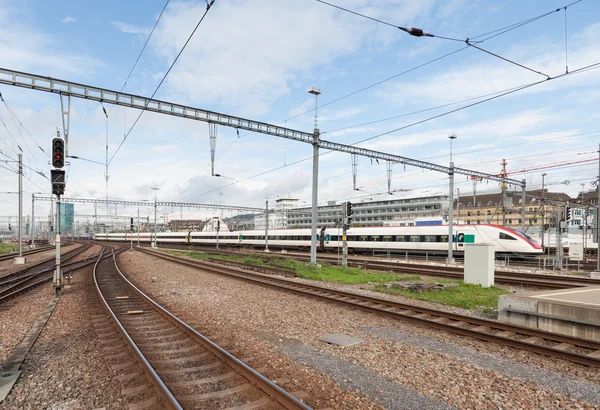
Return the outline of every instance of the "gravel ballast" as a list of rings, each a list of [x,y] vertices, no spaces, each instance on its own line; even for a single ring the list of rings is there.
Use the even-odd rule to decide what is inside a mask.
[[[120,393],[121,387],[104,360],[101,345],[94,332],[90,316],[93,312],[90,303],[97,305],[91,279],[92,267],[87,267],[73,274],[72,286],[64,290],[63,294],[47,324],[23,364],[21,377],[1,407],[3,409],[89,409],[102,408],[119,409],[126,408],[125,402]],[[44,304],[53,297],[54,289],[48,286],[40,289],[40,293],[49,296]]]
[[[565,390],[556,391],[550,386],[519,379],[516,374],[505,374],[499,370],[492,371],[451,354],[435,352],[403,342],[370,334],[360,330],[366,328],[390,329],[401,333],[429,338],[444,344],[454,344],[470,350],[486,351],[495,356],[499,354],[535,371],[538,365],[561,373],[566,377],[578,378],[598,383],[598,370],[570,363],[471,339],[313,299],[280,291],[217,275],[203,273],[195,269],[171,263],[139,252],[122,254],[119,259],[123,271],[145,290],[191,325],[230,343],[243,354],[252,350],[253,344],[265,345],[270,355],[277,357],[277,352],[289,345],[297,344],[311,349],[302,350],[304,357],[312,351],[318,351],[361,367],[366,371],[412,390],[416,393],[461,408],[559,408],[564,405],[573,408],[594,408],[582,398],[565,394]],[[318,341],[319,337],[331,333],[343,333],[366,340],[362,343],[342,349]],[[378,403],[378,390],[387,391],[383,388],[366,391],[359,388],[360,392]],[[335,380],[345,380],[341,374],[334,374]],[[267,370],[267,377],[274,378]],[[349,374],[345,379],[353,379]]]

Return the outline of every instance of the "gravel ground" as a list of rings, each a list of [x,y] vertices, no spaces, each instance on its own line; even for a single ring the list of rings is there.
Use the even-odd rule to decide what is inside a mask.
[[[498,371],[506,375],[518,378],[522,380],[532,382],[560,393],[568,394],[573,397],[582,399],[600,408],[600,385],[569,378],[565,378],[563,374],[517,363],[488,354],[484,352],[479,352],[459,346],[446,344],[427,338],[415,335],[411,335],[388,329],[370,328],[363,328],[362,331],[383,338],[394,340],[433,352],[443,352],[481,368],[491,371]]]
[[[2,405],[2,409],[85,409],[104,408],[117,409],[126,408],[125,401],[120,395],[121,386],[112,373],[103,357],[102,345],[96,337],[90,317],[94,312],[92,305],[98,305],[90,281],[92,267],[88,268],[73,275],[73,284],[70,289],[66,289],[48,322],[29,354],[22,368],[23,372],[13,390]],[[54,293],[51,287],[46,287],[38,291],[48,297],[41,305],[46,305]]]
[[[29,329],[54,296],[54,289],[49,285],[40,287],[26,294],[0,305],[0,364],[6,362],[11,356]]]
[[[566,378],[578,378],[599,384],[600,377],[597,370],[508,348],[370,314],[228,278],[207,274],[139,253],[120,256],[120,265],[144,289],[193,326],[236,347],[246,354],[253,350],[256,342],[272,353],[296,345],[304,348],[315,349],[350,363],[357,364],[372,373],[397,382],[414,392],[460,408],[510,408],[521,405],[525,408],[560,408],[562,404],[577,408],[594,408],[583,400],[535,383],[519,379],[516,374],[505,374],[499,370],[490,371],[453,354],[451,350],[442,354],[388,338],[382,338],[360,330],[371,327],[394,330],[401,333],[431,338],[443,344],[452,344],[504,357],[523,366],[529,366],[534,373],[539,367],[559,372]],[[319,342],[317,338],[330,333],[343,333],[366,339],[363,343],[342,349]],[[387,387],[374,388],[372,383],[366,383],[358,389],[375,402]],[[302,390],[320,389],[319,385],[307,381]],[[351,288],[359,293],[372,293],[352,287],[329,284],[322,284],[330,287]],[[410,300],[411,304],[440,307],[426,302]],[[394,295],[378,295],[401,301]],[[340,375],[329,372],[330,376],[340,380]],[[286,389],[294,392],[294,387],[283,384]],[[460,308],[449,308],[449,310],[464,313]],[[267,377],[276,378],[267,370]],[[322,372],[327,369],[321,367],[315,370]],[[264,355],[259,355],[262,366]],[[250,335],[252,342],[246,340]]]
[[[39,252],[32,255],[26,255],[27,265],[15,265],[13,259],[8,260],[0,262],[0,277],[1,277],[20,270],[32,264],[55,256],[56,253],[55,250],[49,250],[47,251]],[[82,245],[75,244],[65,247],[61,247],[61,253],[67,252]]]

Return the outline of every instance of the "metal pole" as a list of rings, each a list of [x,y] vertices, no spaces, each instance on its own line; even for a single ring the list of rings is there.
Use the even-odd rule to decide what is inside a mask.
[[[32,193],[32,221],[31,240],[31,245],[33,249],[35,246],[35,199],[34,193]]]
[[[457,196],[457,224],[459,224],[460,218],[460,189],[458,188],[456,188]]]
[[[22,154],[18,153],[18,164],[19,180],[18,178],[19,195],[18,218],[19,218],[18,225],[19,249],[19,257],[22,258],[22,176],[23,172],[22,161]]]
[[[219,238],[220,222],[217,217],[216,237],[216,248],[218,251],[219,247]]]
[[[268,199],[266,199],[266,203],[265,214],[266,218],[265,231],[265,252],[267,252],[269,251],[268,242],[268,234],[269,216],[268,203]]]
[[[61,260],[60,255],[61,240],[60,235],[60,198],[61,197],[57,196],[57,200],[56,227],[56,256],[56,262],[55,260],[56,268],[54,277],[55,279],[55,286],[56,296],[61,296],[62,280],[62,273],[60,264]]]
[[[157,236],[156,238],[157,232],[157,195],[156,191],[160,189],[158,188],[152,187],[154,188],[150,188],[155,191],[154,213],[154,234],[153,247],[156,248],[157,246]]]
[[[505,180],[506,176],[506,161],[507,160],[503,159],[501,164],[502,166],[502,175],[503,179],[501,183],[502,199],[502,226],[506,226],[506,215],[507,193],[507,185]],[[523,205],[523,210],[524,208],[524,203]]]
[[[542,191],[541,195],[542,201],[541,205],[542,207],[541,220],[542,224],[541,229],[542,236],[541,237],[541,244],[543,252],[544,255],[545,253],[545,198],[544,185],[546,173],[542,173]]]
[[[522,189],[522,194],[521,221],[521,231],[525,233],[525,220],[526,212],[525,214],[526,204],[526,180],[524,179],[521,181],[523,182]]]
[[[597,261],[597,266],[596,271],[600,273],[600,143],[598,148],[599,158],[599,170],[596,188],[597,188],[597,195],[596,220],[596,227],[597,247],[597,251],[596,255]]]
[[[137,245],[139,248],[140,244],[140,218],[139,214],[140,208],[138,205],[137,222]]]
[[[319,155],[319,129],[315,127],[314,132],[313,150],[312,193],[312,209],[311,232],[311,264],[316,264],[317,262],[316,254],[317,248],[317,225],[318,211],[317,207],[318,195],[318,177]]]
[[[557,260],[558,268],[562,270],[562,256],[563,258],[562,251],[562,237],[561,239],[562,234],[561,229],[562,231],[561,222],[562,206],[560,205],[558,206],[557,207],[557,242],[555,247],[557,255]]]
[[[587,264],[587,246],[586,248],[587,242],[587,218],[588,208],[584,206],[583,213],[583,262]],[[583,192],[582,194],[582,204],[583,202]]]
[[[448,226],[448,251],[447,264],[454,264],[453,251],[453,212],[454,190],[454,173],[453,171],[454,167],[454,163],[450,161],[449,169],[450,167],[449,178],[449,208],[448,213],[449,217]]]

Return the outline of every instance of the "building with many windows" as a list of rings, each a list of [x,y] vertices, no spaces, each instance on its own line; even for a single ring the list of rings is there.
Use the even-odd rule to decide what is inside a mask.
[[[418,218],[434,218],[447,214],[448,204],[448,197],[444,196],[427,197],[357,202],[352,204],[353,215],[352,226],[413,226]],[[341,226],[342,212],[341,204],[330,204],[318,207],[318,227],[334,227]],[[288,214],[288,228],[307,228],[311,226],[311,208],[305,207],[292,209]]]
[[[475,197],[471,196],[461,196],[454,210],[454,218],[462,223],[469,224],[492,224],[509,226],[520,229],[522,218],[522,197],[520,191],[506,193],[506,202],[503,206],[502,193],[490,193],[480,194]],[[556,223],[557,206],[562,206],[571,200],[570,196],[563,193],[538,190],[526,191],[525,212],[525,226],[531,229],[540,230],[544,219],[545,228],[554,227]]]

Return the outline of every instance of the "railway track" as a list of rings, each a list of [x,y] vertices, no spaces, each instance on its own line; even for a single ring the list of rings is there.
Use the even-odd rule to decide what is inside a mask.
[[[12,298],[41,284],[52,280],[56,266],[53,259],[37,263],[19,271],[0,278],[0,303]],[[81,247],[61,255],[61,267],[63,270],[63,274],[67,274],[95,262],[96,256],[89,257],[83,260],[74,262],[66,262],[87,250],[93,245],[85,245]]]
[[[529,287],[541,289],[562,289],[571,287],[600,286],[600,279],[595,279],[575,276],[538,274],[513,272],[505,270],[495,269],[495,284],[523,287]],[[438,277],[461,280],[464,278],[463,267],[424,265],[402,262],[390,262],[353,258],[349,258],[348,266],[381,271],[389,271],[394,273]],[[205,247],[196,247],[196,251],[220,254],[242,256],[254,255],[264,257],[265,252],[243,252],[231,250],[218,250]],[[294,253],[274,253],[270,256],[307,262],[311,260],[307,254]],[[165,249],[190,250],[189,245],[164,244],[160,246]],[[320,254],[318,259],[333,264],[338,264],[338,257]]]
[[[283,291],[292,292],[333,302],[402,320],[405,320],[462,335],[529,351],[548,356],[554,357],[589,366],[600,367],[600,343],[596,342],[508,324],[425,308],[405,304],[297,282],[277,277],[269,276],[233,267],[224,267],[214,263],[188,260],[149,249],[141,248],[143,252],[163,259],[216,274],[225,275],[258,284],[269,286]]]
[[[590,278],[573,276],[524,273],[496,270],[495,277],[495,283],[514,286],[523,286],[547,289],[563,289],[569,287],[600,286],[600,280]],[[460,280],[464,278],[463,268],[461,267],[426,265],[421,265],[402,262],[394,262],[348,259],[348,266],[381,271],[390,271],[395,273],[428,276],[441,277]],[[305,262],[310,261],[310,257],[304,254],[290,253],[285,254],[277,254],[277,257],[292,259]],[[332,263],[338,263],[338,258],[334,256],[320,255],[318,259]],[[230,251],[216,251],[225,254],[240,255],[240,252]],[[266,254],[260,253],[261,257]]]
[[[306,405],[184,323],[145,295],[123,276],[118,267],[114,253],[110,259],[99,258],[94,268],[94,280],[102,302],[134,354],[145,369],[147,383],[136,387],[141,391],[151,388],[159,398],[156,403],[143,403],[147,405],[159,404],[169,408],[213,409],[217,408],[244,409],[264,408],[275,409],[310,409]]]
[[[569,287],[573,287],[596,286],[600,285],[600,280],[582,277],[567,276],[561,275],[549,275],[503,271],[496,271],[494,279],[495,283],[500,284],[516,286],[525,286],[548,289],[563,289]],[[367,269],[385,271],[391,271],[395,273],[442,277],[460,280],[464,278],[463,267],[428,266],[391,262],[375,262],[367,261],[363,262],[349,261],[347,265],[355,267],[361,267]],[[310,257],[300,256],[292,256],[295,260],[310,261]],[[324,256],[320,260],[326,260],[330,262],[336,262],[337,258]]]
[[[48,251],[56,248],[53,246],[47,245],[49,246],[46,246],[34,249],[27,250],[22,252],[23,257],[24,256],[31,255],[40,252]],[[0,262],[3,261],[12,259],[18,256],[18,252],[11,252],[11,253],[3,255],[0,256]]]

